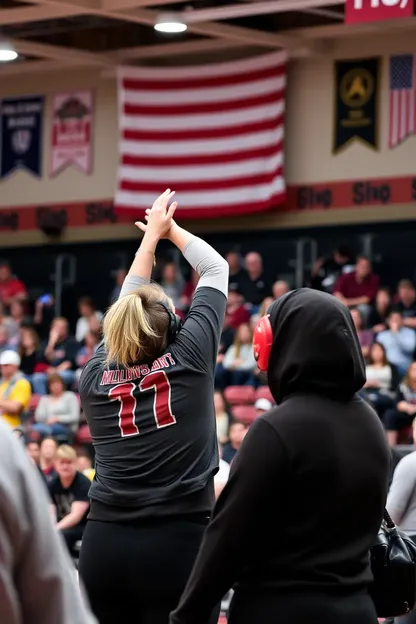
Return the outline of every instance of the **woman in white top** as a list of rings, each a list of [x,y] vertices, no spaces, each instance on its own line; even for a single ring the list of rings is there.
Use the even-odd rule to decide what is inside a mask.
[[[101,322],[103,317],[102,312],[96,310],[93,300],[89,297],[81,297],[78,302],[78,308],[80,316],[76,325],[76,340],[81,343],[90,329],[95,329],[95,327],[91,327],[91,319]]]
[[[230,416],[228,412],[224,396],[222,392],[217,389],[214,394],[214,405],[216,422],[217,434],[218,443],[223,444],[228,441],[228,433],[230,422]]]
[[[249,324],[244,323],[238,327],[233,345],[227,351],[224,358],[223,363],[224,374],[228,383],[224,385],[249,385],[254,383],[254,372],[256,368],[256,362],[254,356],[252,345],[252,331]]]
[[[63,435],[71,437],[71,433],[76,431],[79,425],[80,413],[80,403],[75,393],[70,391],[66,391],[64,383],[58,374],[49,375],[48,382],[49,394],[41,398],[35,413],[35,417],[36,423],[31,427],[42,436],[53,436]]]
[[[394,366],[388,362],[384,346],[376,342],[371,345],[367,359],[366,374],[367,380],[362,395],[374,408],[382,420],[386,410],[394,406],[394,394],[400,380],[398,372]]]

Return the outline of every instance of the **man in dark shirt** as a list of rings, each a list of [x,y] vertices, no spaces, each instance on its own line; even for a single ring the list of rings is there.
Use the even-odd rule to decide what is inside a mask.
[[[398,285],[398,300],[393,309],[401,313],[405,326],[416,330],[416,290],[414,285],[409,279],[402,279]]]
[[[370,312],[370,306],[374,300],[380,285],[380,278],[372,272],[372,266],[370,260],[364,256],[357,257],[355,271],[342,274],[338,279],[334,287],[334,295],[345,305],[350,308],[357,307],[360,311],[363,317],[365,324]]]
[[[242,269],[242,263],[241,258],[239,253],[235,251],[231,251],[226,254],[225,258],[229,266],[229,290],[241,290],[248,281],[248,277],[247,273],[243,267]]]
[[[348,273],[354,270],[354,264],[350,250],[345,245],[341,245],[335,249],[331,255],[319,258],[314,264],[311,273],[310,281],[308,285],[312,288],[331,293],[333,292],[334,285],[341,274]]]
[[[242,286],[241,291],[246,301],[255,306],[260,306],[264,299],[271,294],[271,285],[264,275],[263,266],[263,261],[261,255],[255,252],[249,252],[245,258],[245,265],[248,276],[247,280]]]
[[[90,480],[76,470],[77,455],[73,448],[64,444],[57,449],[55,464],[57,475],[48,485],[53,507],[52,511],[56,521],[56,528],[61,532],[71,554],[74,554],[74,545],[82,539],[89,509],[89,498]]]

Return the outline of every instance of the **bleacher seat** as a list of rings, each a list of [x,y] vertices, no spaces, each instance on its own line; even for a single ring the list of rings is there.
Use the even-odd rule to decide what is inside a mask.
[[[230,406],[239,405],[250,405],[254,404],[255,396],[255,389],[251,386],[230,386],[225,389],[224,395],[226,400]]]
[[[256,411],[253,405],[237,405],[232,408],[232,412],[233,416],[237,421],[247,425],[251,425],[256,418]]]
[[[268,386],[261,386],[256,390],[255,395],[255,401],[262,398],[266,399],[272,403],[274,406],[275,402],[273,396]]]
[[[86,444],[91,444],[92,440],[89,428],[87,424],[83,424],[85,425],[81,425],[76,435],[76,442],[81,445]]]

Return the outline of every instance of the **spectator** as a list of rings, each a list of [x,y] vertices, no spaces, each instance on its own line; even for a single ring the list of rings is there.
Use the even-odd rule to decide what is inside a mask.
[[[91,318],[94,318],[101,323],[103,316],[102,312],[96,310],[95,305],[91,297],[81,297],[78,302],[78,308],[80,316],[77,322],[76,327],[76,339],[79,343],[83,341],[90,328],[90,322]]]
[[[404,321],[404,325],[409,328],[416,329],[416,290],[414,285],[410,280],[404,279],[399,282],[398,287],[398,301],[394,304],[394,309],[398,311],[402,314]]]
[[[77,452],[77,468],[78,472],[83,473],[91,482],[95,475],[95,471],[92,465],[92,460],[90,456],[87,451],[83,450]]]
[[[252,345],[252,332],[249,324],[246,323],[241,325],[236,332],[234,343],[227,351],[222,364],[223,368],[223,382],[220,381],[220,387],[224,388],[228,385],[242,385],[254,383],[254,373],[256,366]],[[217,372],[221,377],[221,371]]]
[[[37,331],[42,340],[46,340],[48,336],[51,324],[53,322],[54,314],[54,300],[52,295],[47,294],[38,298],[35,304],[34,324]]]
[[[56,441],[51,437],[47,437],[42,440],[40,447],[40,459],[39,464],[45,478],[48,483],[56,476],[55,465],[55,457],[57,450],[58,446]]]
[[[269,411],[273,408],[273,405],[268,399],[264,398],[260,398],[255,402],[256,418],[262,417],[261,416]]]
[[[184,281],[176,265],[172,262],[167,262],[162,269],[161,281],[161,285],[167,296],[171,298],[176,308],[181,309],[181,297],[184,287]]]
[[[214,394],[214,404],[216,421],[217,433],[217,437],[220,444],[223,444],[228,441],[228,431],[230,422],[230,418],[225,399],[223,393],[217,389]]]
[[[320,258],[314,263],[311,274],[310,283],[311,288],[324,291],[329,293],[333,293],[334,284],[340,275],[354,271],[354,266],[351,253],[348,247],[341,245],[336,248],[332,254]]]
[[[260,307],[258,314],[256,314],[252,315],[251,320],[251,324],[252,328],[254,328],[258,320],[267,314],[267,312],[272,303],[273,303],[274,299],[273,297],[266,297],[263,301]]]
[[[248,430],[247,426],[239,422],[234,422],[230,424],[229,433],[229,442],[223,446],[222,459],[230,465],[240,447],[245,436]]]
[[[78,398],[74,392],[65,390],[65,385],[60,375],[55,373],[50,375],[48,379],[49,396],[42,396],[35,412],[35,423],[31,427],[42,436],[66,436],[69,440],[72,436],[72,433],[78,429],[80,414],[80,406]]]
[[[359,256],[356,261],[355,271],[347,273],[343,273],[338,279],[334,287],[334,295],[350,308],[357,307],[362,313],[365,325],[366,325],[370,310],[370,306],[375,299],[380,283],[379,277],[372,272],[372,266],[370,260],[364,256]]]
[[[230,290],[228,294],[228,298],[224,325],[225,329],[230,327],[235,331],[242,323],[248,323],[250,319],[250,313],[247,307],[242,294],[236,290]]]
[[[261,302],[270,294],[271,289],[269,284],[264,275],[263,268],[263,261],[261,255],[255,252],[249,252],[245,258],[245,266],[248,276],[241,290],[245,300],[255,306],[260,306]]]
[[[403,316],[398,312],[392,311],[388,318],[388,323],[389,329],[378,334],[377,341],[383,345],[385,349],[388,361],[396,366],[401,377],[405,374],[413,359],[416,346],[416,335],[415,331],[403,326]]]
[[[14,350],[14,346],[13,342],[9,340],[9,332],[7,326],[3,324],[4,325],[0,325],[0,352],[2,352],[8,350]]]
[[[8,337],[15,345],[18,340],[19,336],[19,329],[11,318],[10,316],[5,315],[4,306],[0,303],[0,325],[7,327]]]
[[[76,372],[76,379],[79,380],[80,375],[84,366],[94,354],[100,342],[101,338],[100,334],[96,332],[89,330],[86,335],[84,341],[84,346],[80,349],[76,358],[76,361],[78,368]]]
[[[400,378],[396,367],[389,363],[386,354],[386,352],[382,344],[376,342],[371,345],[368,356],[366,368],[366,383],[362,392],[362,396],[370,403],[377,412],[383,422],[385,410],[394,406],[393,397],[399,383]]]
[[[48,486],[56,517],[56,527],[64,538],[70,553],[74,555],[74,545],[82,539],[89,509],[89,489],[91,484],[89,479],[77,471],[77,456],[75,451],[71,446],[63,445],[57,449],[55,460],[55,467],[57,474]]]
[[[25,379],[23,373],[19,372],[20,360],[19,355],[13,351],[4,351],[0,356],[1,377],[0,382],[0,416],[13,428],[21,426],[21,413],[28,407],[31,396],[31,387],[29,382]]]
[[[197,272],[192,268],[191,274],[191,278],[185,285],[182,293],[181,300],[181,310],[188,311],[192,301],[193,296],[199,281],[199,276]]]
[[[47,390],[47,380],[48,374],[57,373],[59,374],[67,386],[71,386],[75,378],[76,358],[79,348],[79,346],[75,339],[69,336],[68,329],[68,320],[62,317],[54,318],[50,332],[47,346],[44,353],[44,356],[49,365],[47,372],[37,373],[32,377],[32,385],[36,394],[46,394]]]
[[[397,392],[395,408],[387,410],[384,418],[384,422],[387,432],[387,438],[389,443],[392,447],[397,445],[398,437],[398,433],[412,424],[416,414],[416,361],[410,365],[404,380],[400,385]]]
[[[273,284],[272,289],[272,293],[273,297],[275,300],[279,298],[290,291],[290,287],[288,283],[286,281],[282,280],[278,280]]]
[[[23,327],[20,332],[21,338],[19,350],[19,354],[21,359],[20,370],[31,383],[33,373],[45,371],[47,367],[46,363],[42,359],[40,349],[39,338],[36,331],[33,327]]]
[[[387,319],[391,310],[391,298],[390,291],[386,288],[381,287],[377,292],[375,301],[369,314],[368,325],[372,330],[375,335],[387,329]]]
[[[368,355],[370,347],[373,341],[373,334],[371,330],[367,330],[363,329],[363,318],[361,312],[358,308],[351,308],[351,314],[354,324],[356,328],[358,337],[364,358],[366,359]]]
[[[242,259],[240,255],[237,251],[231,251],[226,254],[225,258],[229,266],[229,290],[236,290],[241,292],[247,284],[248,280],[248,276],[246,271],[242,265]]]
[[[217,500],[225,486],[229,478],[230,468],[229,464],[220,458],[219,460],[219,471],[215,474],[214,479],[215,497]],[[219,454],[221,458],[222,453],[221,448],[219,448]]]
[[[0,260],[0,301],[6,308],[10,308],[11,304],[15,301],[25,301],[27,298],[27,292],[24,284],[12,274],[9,263],[5,260]]]
[[[115,280],[116,284],[112,292],[110,299],[110,304],[115,302],[119,298],[122,286],[127,275],[127,270],[124,268],[119,268],[115,273]]]
[[[27,317],[24,303],[19,300],[14,300],[10,306],[10,317],[13,322],[15,326],[20,331],[21,327],[25,324],[30,324],[30,318]]]
[[[34,464],[38,466],[40,461],[40,446],[38,441],[29,439],[26,444],[26,451],[29,457]]]

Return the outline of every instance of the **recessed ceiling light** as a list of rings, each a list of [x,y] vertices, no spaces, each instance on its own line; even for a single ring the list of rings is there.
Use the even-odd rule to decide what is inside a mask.
[[[17,59],[18,55],[16,51],[14,50],[9,46],[5,44],[3,45],[0,44],[0,62],[8,62]]]
[[[178,15],[174,13],[167,13],[159,16],[156,23],[154,27],[158,32],[169,33],[179,33],[183,32],[187,30],[187,26],[185,22]]]

